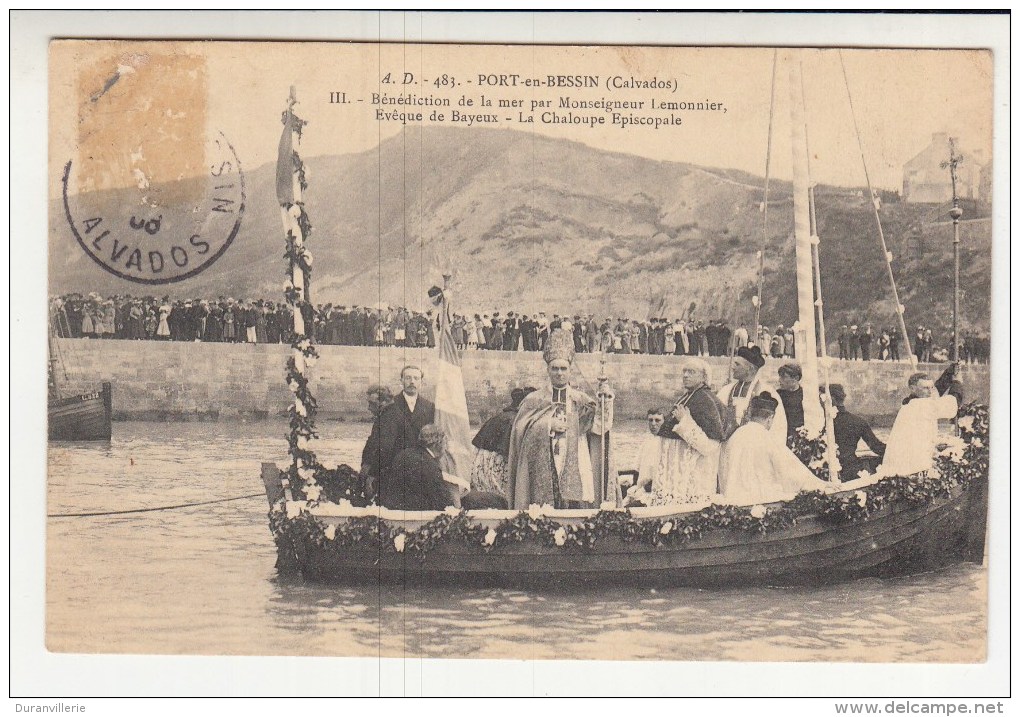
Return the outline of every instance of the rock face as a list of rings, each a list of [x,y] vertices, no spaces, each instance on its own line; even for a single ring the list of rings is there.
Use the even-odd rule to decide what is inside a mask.
[[[427,127],[410,129],[364,154],[307,158],[309,185],[305,199],[314,230],[308,245],[314,254],[313,301],[320,303],[425,306],[425,292],[443,270],[454,270],[458,311],[593,312],[602,317],[681,316],[694,302],[698,319],[726,317],[732,322],[752,322],[758,251],[763,246],[762,179],[736,171],[710,169],[596,150],[581,144],[513,131]],[[50,294],[70,291],[178,296],[282,297],[283,241],[272,164],[247,171],[247,211],[234,245],[211,267],[192,279],[165,287],[132,284],[101,271],[75,244],[58,201],[50,206]],[[817,188],[823,290],[831,335],[844,322],[892,325],[893,308],[871,208],[858,189]],[[951,322],[952,253],[948,206],[907,204],[883,195],[883,223],[909,324],[944,329]],[[796,317],[790,185],[772,182],[765,251],[764,324],[790,323]],[[985,329],[989,316],[991,226],[986,207],[968,207],[963,226],[964,322]]]

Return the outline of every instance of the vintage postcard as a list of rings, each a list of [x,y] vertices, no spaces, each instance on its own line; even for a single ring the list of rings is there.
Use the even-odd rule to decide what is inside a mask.
[[[1002,233],[993,200],[1007,196],[996,177],[995,54],[988,48],[834,45],[602,42],[266,41],[52,38],[47,47],[47,438],[45,490],[45,650],[71,654],[579,661],[741,663],[985,663],[989,656],[989,574],[1010,559],[987,541],[991,463],[990,424],[1004,415],[992,395],[993,263]]]

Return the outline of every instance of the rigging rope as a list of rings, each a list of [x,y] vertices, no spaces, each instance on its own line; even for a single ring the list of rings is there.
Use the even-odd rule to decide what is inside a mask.
[[[893,295],[896,310],[911,366],[916,368],[916,358],[911,349],[910,336],[906,328],[904,316],[904,306],[900,301],[891,263],[891,254],[888,250],[881,221],[878,210],[868,171],[860,132],[853,104],[852,96],[843,57],[842,50],[838,50],[839,58],[857,140],[865,176],[870,202],[877,227],[881,246]]]
[[[760,327],[760,316],[762,304],[762,297],[764,278],[764,256],[768,239],[768,206],[771,154],[775,100],[777,61],[777,50],[774,50],[772,71],[769,120],[767,140],[766,162],[763,204],[763,233],[761,250],[759,252],[758,283],[757,292],[757,305],[755,306],[754,333],[750,340],[757,344]],[[767,347],[762,347],[763,351],[767,351]]]
[[[136,509],[113,511],[74,513],[47,514],[46,518],[58,518],[89,517],[130,514],[171,510],[183,508],[215,504],[265,496],[265,492],[261,492],[242,496],[198,502],[156,507]]]

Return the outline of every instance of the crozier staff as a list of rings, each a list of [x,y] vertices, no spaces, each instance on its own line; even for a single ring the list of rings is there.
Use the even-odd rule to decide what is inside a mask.
[[[599,392],[602,406],[589,396],[569,385],[574,353],[573,336],[559,328],[551,333],[544,355],[551,386],[531,393],[522,402],[512,428],[509,458],[510,473],[508,490],[514,509],[526,509],[533,504],[550,504],[557,508],[579,508],[598,507],[604,500],[619,505],[620,491],[608,439],[613,420],[613,396],[605,382],[600,382]]]

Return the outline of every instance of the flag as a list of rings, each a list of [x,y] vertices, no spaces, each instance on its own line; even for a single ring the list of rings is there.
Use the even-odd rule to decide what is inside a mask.
[[[440,461],[443,472],[458,479],[457,483],[466,490],[469,486],[473,456],[468,412],[463,380],[461,358],[453,337],[448,299],[446,293],[434,286],[428,293],[439,313],[439,330],[436,395],[435,400],[435,422],[447,436],[447,448]]]
[[[276,172],[276,191],[279,204],[283,207],[288,207],[295,203],[294,186],[294,172],[293,149],[292,127],[294,115],[289,106],[285,114],[284,125],[279,144]]]

